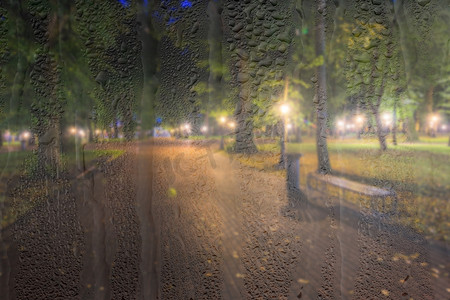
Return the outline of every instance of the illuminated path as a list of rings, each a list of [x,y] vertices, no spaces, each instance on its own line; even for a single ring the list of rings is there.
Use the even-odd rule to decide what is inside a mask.
[[[441,244],[432,245],[417,233],[373,218],[343,200],[327,199],[309,191],[304,195],[287,195],[283,177],[243,167],[225,154],[215,152],[217,145],[194,145],[189,142],[157,142],[140,143],[127,149],[129,154],[111,163],[103,164],[99,170],[81,179],[70,181],[68,192],[54,196],[55,200],[37,208],[28,216],[3,234],[0,284],[2,299],[155,299],[316,299],[319,295],[328,299],[448,299],[448,250]]]

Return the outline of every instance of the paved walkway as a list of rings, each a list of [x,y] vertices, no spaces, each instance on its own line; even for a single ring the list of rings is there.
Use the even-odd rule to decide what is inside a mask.
[[[114,162],[102,165],[98,171],[77,180],[64,182],[62,190],[54,190],[45,203],[39,206],[1,236],[0,294],[5,299],[318,299],[449,299],[449,252],[445,245],[433,244],[411,230],[394,225],[340,199],[328,199],[316,193],[306,191],[302,194],[287,193],[284,178],[242,166],[226,154],[214,152],[214,145],[167,141],[155,143],[145,142],[128,148],[128,154]]]

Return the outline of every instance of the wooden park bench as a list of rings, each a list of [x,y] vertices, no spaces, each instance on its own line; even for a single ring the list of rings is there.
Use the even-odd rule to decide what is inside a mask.
[[[307,179],[307,185],[309,189],[313,189],[326,194],[332,197],[342,198],[352,203],[384,213],[397,213],[397,197],[395,191],[380,188],[356,182],[336,176],[313,173],[309,173]]]

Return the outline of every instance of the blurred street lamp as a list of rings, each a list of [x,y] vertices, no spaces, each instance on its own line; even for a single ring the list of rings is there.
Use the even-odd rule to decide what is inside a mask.
[[[76,127],[71,127],[69,130],[69,132],[73,135],[74,135],[78,132],[77,131]]]
[[[180,128],[181,131],[184,136],[184,137],[188,137],[191,130],[191,125],[188,123],[184,123],[186,124],[183,124]]]
[[[388,113],[384,113],[382,116],[382,118],[385,123],[385,125],[388,125],[386,126],[390,125],[391,121],[391,115]]]
[[[20,135],[21,149],[22,151],[25,150],[26,146],[31,135],[30,132],[26,131],[25,131]]]
[[[85,135],[85,131],[82,129],[81,128],[78,132],[78,135],[83,138]]]
[[[286,115],[290,112],[290,108],[288,104],[283,104],[280,106],[280,110],[282,115]]]
[[[437,115],[432,115],[430,119],[430,134],[433,138],[434,137],[436,136],[436,132],[438,127],[439,116]]]
[[[203,133],[206,133],[208,131],[208,127],[207,126],[203,126],[201,129],[202,134]]]

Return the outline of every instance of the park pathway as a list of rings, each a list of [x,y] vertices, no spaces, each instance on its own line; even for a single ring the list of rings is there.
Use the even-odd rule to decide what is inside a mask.
[[[0,264],[0,299],[295,299],[448,299],[450,295],[448,275],[449,269],[449,252],[445,245],[426,240],[419,234],[338,198],[328,198],[316,192],[287,192],[283,176],[242,166],[235,157],[216,151],[216,144],[162,139],[127,145],[127,154],[112,162],[100,164],[99,169],[82,177],[63,182],[60,189],[53,189],[46,202],[38,206],[1,235],[2,249]]]

